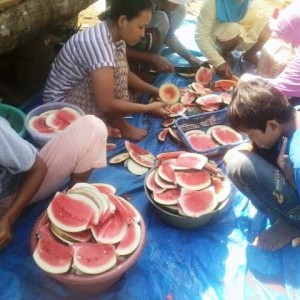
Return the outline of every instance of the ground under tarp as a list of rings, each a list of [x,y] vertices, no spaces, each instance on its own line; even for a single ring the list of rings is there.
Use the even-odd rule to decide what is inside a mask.
[[[117,194],[129,196],[144,218],[147,229],[146,245],[141,256],[135,265],[110,289],[101,295],[87,296],[76,293],[68,289],[42,272],[33,260],[30,250],[30,236],[34,223],[47,206],[50,199],[29,207],[15,225],[13,241],[0,254],[0,299],[16,300],[21,299],[95,299],[158,300],[173,296],[174,300],[208,299],[248,299],[300,299],[299,287],[300,283],[300,249],[287,246],[275,252],[266,252],[250,245],[257,233],[268,226],[267,219],[253,208],[248,200],[237,191],[233,193],[230,206],[218,219],[214,219],[206,226],[198,229],[186,230],[173,228],[162,222],[149,202],[144,192],[144,176],[136,176],[130,173],[121,165],[109,165],[105,168],[94,171],[89,181],[110,183],[117,188]],[[155,154],[185,148],[168,138],[163,144],[157,140],[157,134],[161,128],[161,119],[146,115],[138,115],[129,121],[148,130],[148,136],[138,144]],[[155,83],[158,87],[164,82],[173,82],[179,86],[186,86],[190,81],[174,74],[164,74],[157,77]],[[117,148],[107,153],[109,158],[125,150],[124,139],[110,141],[117,143]],[[141,101],[145,102],[149,99],[145,96]]]

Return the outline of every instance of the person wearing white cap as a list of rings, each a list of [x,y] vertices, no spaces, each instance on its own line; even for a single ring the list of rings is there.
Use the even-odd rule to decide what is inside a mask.
[[[175,34],[176,29],[180,26],[186,15],[186,9],[185,5],[189,0],[153,0],[155,7],[155,11],[149,24],[146,31],[145,37],[136,45],[127,49],[127,55],[128,59],[133,65],[138,64],[143,66],[147,65],[159,72],[174,72],[174,66],[164,57],[160,55],[163,48],[165,44],[173,51],[186,60],[192,65],[200,65],[201,61],[191,54],[191,53],[177,38]]]
[[[280,8],[288,4],[292,0],[282,0],[280,1],[274,0],[204,0],[198,16],[195,34],[195,40],[201,52],[215,68],[217,73],[222,77],[227,78],[231,78],[232,74],[230,63],[228,61],[231,51],[235,50],[244,51],[243,58],[255,64],[258,62],[258,52],[270,36],[270,30],[268,24],[272,16],[272,8],[276,7]]]

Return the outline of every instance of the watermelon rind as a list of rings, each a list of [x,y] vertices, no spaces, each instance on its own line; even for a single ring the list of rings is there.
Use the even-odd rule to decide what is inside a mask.
[[[53,112],[46,117],[45,122],[47,126],[56,130],[57,131],[61,131],[65,129],[70,123],[62,119],[57,116],[58,110],[57,112]]]
[[[160,175],[159,172],[159,168],[158,168],[155,173],[154,175],[154,179],[157,185],[162,189],[168,189],[175,188],[176,186],[176,184],[172,183],[174,182],[164,180]]]
[[[153,200],[158,203],[164,205],[173,205],[178,203],[178,199],[180,196],[180,188],[172,188],[170,189],[169,189],[161,191],[154,191],[153,194]]]
[[[138,225],[138,224],[134,222],[128,226],[127,231],[124,237],[117,247],[116,250],[116,254],[120,256],[124,256],[130,254],[136,250],[140,242],[141,238],[141,230],[140,225]]]
[[[195,153],[184,153],[180,155],[173,164],[174,171],[175,170],[180,170],[195,169],[199,170],[203,169],[204,165],[208,162],[208,157],[201,154]]]
[[[125,147],[128,152],[130,152],[132,150],[138,154],[143,155],[151,155],[153,154],[149,151],[133,143],[126,140],[125,143]]]
[[[114,194],[116,193],[116,189],[113,185],[106,183],[90,183],[94,186],[101,192],[105,194]]]
[[[211,127],[207,130],[207,134],[210,134],[213,139],[217,142],[222,145],[232,144],[240,142],[243,140],[242,136],[236,131],[230,127],[225,125],[216,125]],[[223,130],[227,131],[231,134],[234,134],[236,138],[236,141],[229,143],[228,143],[221,139],[221,137],[217,135],[217,130]]]
[[[129,158],[130,159],[126,160],[127,164],[126,168],[127,166],[128,171],[135,175],[137,175],[139,176],[144,174],[148,172],[149,168],[143,166],[134,161],[133,159]]]
[[[151,168],[154,166],[155,158],[152,154],[148,154],[144,155],[145,154],[140,154],[134,151],[135,150],[130,150],[129,153],[130,158],[140,165],[147,168]]]
[[[165,181],[166,181],[174,185],[176,185],[176,180],[174,171],[171,164],[169,164],[165,163],[167,164],[162,164],[158,167],[158,171],[157,172],[159,177]]]
[[[195,134],[196,135],[205,134],[205,132],[201,130],[197,129],[193,129],[195,130],[190,130],[184,133],[185,137],[187,137]]]
[[[155,180],[155,175],[157,168],[154,169],[150,170],[145,180],[146,180],[146,185],[149,190],[154,191],[162,188],[158,185],[157,184]]]
[[[99,274],[104,272],[110,269],[116,265],[117,261],[117,257],[115,251],[114,245],[105,245],[94,243],[87,243],[73,246],[74,252],[74,256],[73,263],[76,269],[84,273],[89,274]],[[96,251],[98,257],[91,257],[91,253]],[[103,257],[105,257],[104,262],[103,261]],[[87,260],[87,263],[84,261]]]
[[[112,164],[117,164],[122,162],[129,158],[129,153],[127,152],[123,152],[125,153],[121,153],[115,156],[110,159],[109,158],[109,163]]]
[[[173,104],[179,101],[180,99],[180,92],[178,88],[175,84],[169,83],[165,83],[161,85],[159,89],[159,96],[162,101],[168,104]],[[166,91],[168,91],[168,89],[172,90],[174,95],[172,95],[166,94]]]
[[[170,127],[168,129],[171,136],[176,142],[182,142],[182,141],[177,132]]]
[[[209,67],[211,68],[206,68],[201,66],[197,71],[195,75],[195,79],[196,83],[199,83],[205,86],[206,85],[207,85],[212,81],[214,74],[214,70],[212,66]],[[206,80],[204,77],[203,79],[203,74],[205,74],[205,72],[207,76]]]
[[[170,114],[168,115],[172,118],[179,116],[183,116],[186,110],[186,107],[181,103],[174,103],[176,104],[172,104],[169,109]]]
[[[158,136],[158,140],[162,142],[163,142],[165,141],[167,136],[169,132],[168,128],[164,128],[163,130],[159,132]]]
[[[165,119],[162,123],[162,127],[166,127],[165,128],[170,126],[174,124],[175,123],[175,119],[171,118],[167,119]]]
[[[130,216],[131,216],[134,221],[134,222],[139,223],[141,220],[141,216],[138,210],[130,203],[122,197],[119,196],[118,199],[121,203],[122,205]]]

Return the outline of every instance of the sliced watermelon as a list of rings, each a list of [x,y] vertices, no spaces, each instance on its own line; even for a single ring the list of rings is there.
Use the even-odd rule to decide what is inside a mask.
[[[196,103],[202,106],[205,106],[213,104],[218,104],[222,103],[222,99],[219,95],[211,94],[210,95],[206,95],[199,97],[196,99]]]
[[[136,153],[140,155],[151,155],[153,154],[149,151],[133,143],[126,140],[125,143],[125,147],[128,152],[130,152],[132,150]]]
[[[150,171],[146,178],[146,184],[147,188],[151,190],[152,191],[159,190],[162,188],[158,185],[157,184],[155,180],[155,174],[157,169],[154,169]]]
[[[203,169],[204,165],[208,162],[208,158],[205,156],[200,154],[194,153],[184,153],[180,155],[173,164],[173,168],[176,170],[196,169],[199,170]]]
[[[185,104],[189,104],[193,103],[196,98],[195,94],[193,93],[191,93],[188,91],[184,94],[185,95],[181,97],[180,102],[185,105]]]
[[[59,111],[51,113],[47,116],[45,122],[47,126],[57,131],[61,131],[65,129],[70,123],[58,117],[57,114]]]
[[[169,108],[170,117],[174,118],[175,117],[183,115],[186,110],[186,107],[181,103],[174,103],[176,104],[172,104]]]
[[[139,164],[130,158],[131,159],[126,160],[127,164],[126,166],[129,171],[130,172],[135,175],[139,175],[137,176],[143,175],[148,172],[149,168],[143,166]]]
[[[141,239],[141,230],[140,226],[136,223],[134,222],[128,226],[127,231],[124,237],[117,247],[116,250],[116,254],[120,256],[128,255],[135,251],[139,244]]]
[[[129,152],[129,156],[137,163],[142,166],[147,168],[151,168],[154,166],[155,158],[152,154],[148,154],[144,155],[145,154],[138,154],[140,153],[133,151],[135,150],[130,150]]]
[[[161,164],[158,168],[158,172],[157,170],[158,176],[159,176],[164,180],[173,184],[176,185],[176,182],[175,173],[171,165],[166,163],[165,164]]]
[[[63,107],[63,108],[57,111],[56,113],[56,117],[57,117],[67,122],[67,123],[71,123],[75,121],[81,117],[81,114],[76,110],[70,107]]]
[[[157,185],[161,187],[161,189],[169,189],[177,187],[175,186],[177,185],[173,183],[165,180],[160,176],[159,172],[159,168],[158,168],[155,173],[154,175],[154,179]]]
[[[212,66],[211,68],[200,67],[196,73],[195,76],[195,81],[200,84],[204,85],[208,85],[212,80],[214,75],[214,71]]]
[[[117,258],[114,245],[105,245],[98,243],[82,243],[84,244],[73,245],[74,255],[74,259],[73,263],[75,268],[84,273],[89,274],[99,274],[104,272],[110,269],[115,266],[117,262]]]
[[[174,158],[176,158],[183,153],[185,153],[185,151],[174,151],[172,152],[167,152],[161,153],[157,155],[157,159],[162,160]]]
[[[159,89],[159,96],[162,101],[168,104],[173,104],[179,101],[180,99],[180,92],[177,86],[171,83],[165,83],[161,85]]]
[[[178,142],[182,142],[182,141],[177,132],[170,127],[168,129],[170,134],[174,140]]]
[[[153,192],[153,197],[154,201],[160,204],[165,205],[173,205],[178,203],[178,198],[180,197],[181,189],[179,188],[172,188],[174,189],[169,189],[162,191],[157,191]]]
[[[209,150],[214,148],[218,146],[219,145],[215,143],[209,135],[205,134],[194,134],[187,137],[187,140],[191,146],[195,151],[201,152]]]
[[[28,126],[32,129],[38,132],[48,133],[52,133],[56,131],[55,130],[46,125],[46,116],[35,116],[31,118],[30,119],[28,122]]]
[[[205,170],[198,170],[196,171],[191,171],[187,172],[183,171],[177,171],[175,172],[176,180],[177,184],[178,184],[182,187],[191,190],[199,190],[203,189],[207,187],[211,184],[210,174]]]
[[[134,221],[134,222],[139,223],[141,220],[141,216],[137,209],[130,203],[122,197],[119,196],[118,199],[121,203],[122,205],[130,216]]]
[[[110,184],[104,183],[92,183],[92,185],[96,187],[99,191],[105,194],[115,194],[116,192],[116,188]]]
[[[169,118],[165,119],[162,123],[163,128],[164,127],[168,127],[174,124],[175,123],[175,119],[171,118]]]
[[[70,269],[72,262],[73,255],[72,250],[70,247],[62,244],[55,239],[51,233],[49,227],[49,223],[48,223],[39,228],[38,234],[39,238],[37,245],[34,251],[33,256],[34,260],[40,268],[49,273],[58,274],[66,273]]]
[[[185,136],[187,137],[195,134],[197,135],[201,134],[205,134],[205,132],[201,130],[195,129],[193,130],[192,130],[185,132]]]
[[[123,152],[125,153],[121,153],[115,156],[110,159],[109,158],[109,163],[112,164],[117,164],[123,162],[127,159],[129,158],[129,153],[127,152]]]
[[[193,218],[197,218],[204,214],[208,213],[214,210],[218,204],[215,193],[213,187],[209,187],[200,191],[191,191],[183,189],[179,199],[178,200],[180,206],[184,214]]]
[[[220,144],[224,145],[231,144],[239,142],[241,142],[243,139],[241,135],[233,129],[231,127],[223,125],[217,125],[210,127],[206,134],[211,134],[212,138],[218,142]]]
[[[169,132],[168,128],[165,128],[161,131],[160,132],[158,136],[158,140],[163,142],[165,141],[167,136]]]

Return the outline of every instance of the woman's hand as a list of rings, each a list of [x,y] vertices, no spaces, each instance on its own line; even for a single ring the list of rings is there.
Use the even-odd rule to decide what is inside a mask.
[[[167,60],[167,59],[160,55],[154,55],[152,60],[151,63],[154,67],[157,72],[161,73],[165,72],[166,73],[171,73],[175,72],[175,70],[174,65]]]
[[[279,155],[278,154],[277,161],[276,161],[278,166],[282,172],[284,176],[289,182],[291,184],[294,186],[295,186],[294,170],[293,169],[292,165],[288,156],[286,153],[286,151],[288,140],[287,138],[284,138],[282,144]]]
[[[9,242],[12,238],[12,232],[10,223],[8,219],[4,216],[3,215],[0,219],[0,250],[4,248]]]
[[[168,107],[166,103],[159,101],[155,101],[147,105],[148,109],[148,112],[156,116],[165,118],[166,117],[169,115]]]

